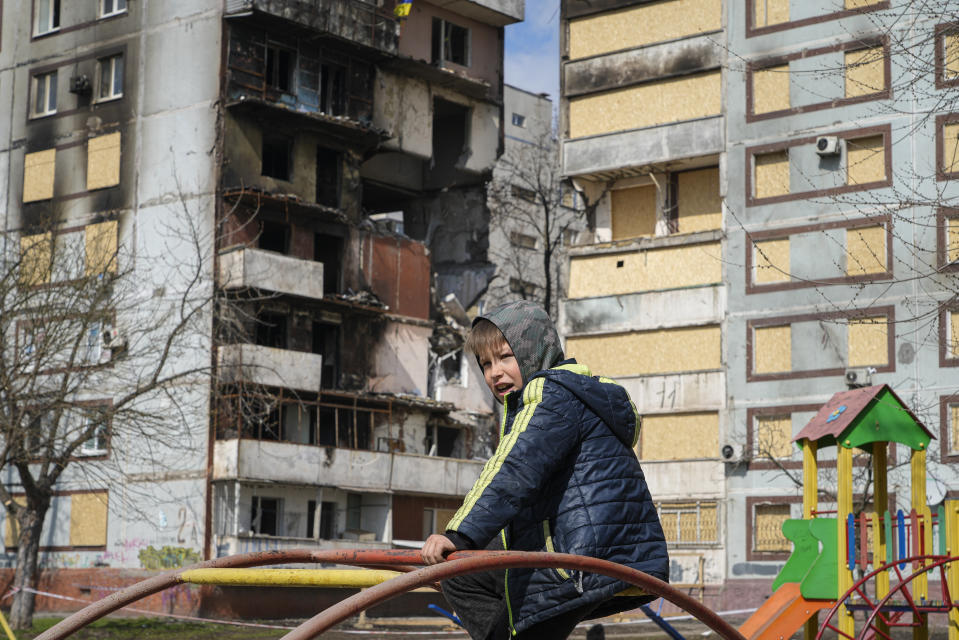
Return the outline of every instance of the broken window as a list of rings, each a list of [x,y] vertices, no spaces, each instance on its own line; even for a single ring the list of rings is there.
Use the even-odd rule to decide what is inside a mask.
[[[511,185],[510,189],[512,197],[528,202],[533,203],[537,201],[537,194],[535,191],[516,185]]]
[[[368,411],[341,408],[337,410],[337,429],[338,447],[343,448],[366,450],[372,450],[372,414]]]
[[[437,98],[434,101],[432,155],[432,167],[437,168],[448,169],[456,166],[464,152],[468,141],[469,119],[470,111],[469,107],[445,100]]]
[[[320,539],[336,539],[335,514],[336,502],[323,501],[321,504],[320,519]]]
[[[261,175],[287,181],[291,180],[292,152],[292,140],[285,137],[264,135],[262,145],[261,164],[262,162]]]
[[[255,344],[262,346],[284,349],[287,348],[288,335],[287,326],[287,316],[283,314],[272,312],[259,312],[256,317]]]
[[[428,428],[427,445],[427,454],[431,456],[446,457],[454,457],[457,442],[462,430],[452,427],[438,425],[434,425]]]
[[[101,0],[100,5],[100,17],[103,18],[127,12],[127,0]]]
[[[122,54],[118,54],[99,59],[97,63],[98,72],[97,73],[98,84],[97,93],[97,101],[103,101],[112,100],[122,97],[124,85],[124,60]]]
[[[509,235],[511,244],[516,247],[530,249],[535,249],[537,245],[537,239],[534,235],[526,234],[516,231],[511,231]]]
[[[58,72],[55,70],[47,73],[38,74],[33,76],[32,87],[34,99],[32,100],[31,117],[40,117],[50,115],[56,113],[57,109],[57,90]]]
[[[293,85],[294,53],[288,49],[269,44],[266,49],[266,66],[265,79],[267,87],[286,93],[291,93]]]
[[[340,280],[343,245],[343,237],[331,234],[316,232],[314,238],[314,260],[323,263],[323,283],[324,293],[339,293],[341,289]]]
[[[278,525],[280,518],[282,500],[278,498],[272,498],[257,496],[253,496],[252,500],[251,519],[250,531],[255,534],[276,536],[279,535]]]
[[[347,530],[361,530],[362,503],[362,495],[354,493],[347,493],[347,521],[346,525]]]
[[[345,85],[346,81],[346,70],[344,66],[332,63],[323,63],[320,68],[320,86],[319,107],[320,111],[332,115],[343,115],[345,111],[346,95]]]
[[[339,191],[341,154],[328,149],[317,148],[316,203],[331,207],[339,207]]]
[[[334,388],[338,379],[339,331],[338,325],[321,322],[313,322],[312,331],[312,352],[322,356],[322,365],[321,388]]]
[[[432,63],[437,64],[442,64],[446,62],[451,62],[463,66],[469,66],[469,42],[470,38],[469,29],[439,18],[434,17],[432,21]]]
[[[35,0],[34,7],[35,11],[34,26],[34,35],[39,36],[59,30],[60,26],[60,0]]]
[[[336,447],[336,409],[329,407],[320,407],[319,414],[319,438],[318,442],[320,446]]]
[[[289,246],[289,228],[287,224],[271,221],[263,221],[261,225],[261,231],[257,240],[257,245],[260,249],[277,252],[283,254],[287,254]]]
[[[535,283],[512,277],[509,280],[509,288],[512,293],[518,294],[524,299],[528,299],[534,296],[537,286]]]
[[[307,517],[306,519],[307,525],[306,538],[314,538],[314,528],[316,513],[316,500],[308,500],[307,507]]]

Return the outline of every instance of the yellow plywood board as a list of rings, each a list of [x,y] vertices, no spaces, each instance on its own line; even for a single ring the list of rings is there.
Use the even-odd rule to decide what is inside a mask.
[[[753,23],[754,27],[760,27],[784,23],[789,21],[789,0],[754,0],[753,6],[754,10]]]
[[[641,444],[640,457],[644,460],[674,460],[718,457],[719,447],[719,415],[715,412],[659,415],[648,415],[644,417],[641,435]]]
[[[721,368],[721,330],[719,326],[706,326],[595,336],[570,337],[567,341],[567,354],[571,357],[611,376],[628,376],[714,370]]]
[[[618,189],[611,192],[611,217],[612,239],[617,240],[645,236],[654,236],[657,217],[657,190],[654,184],[623,189]]]
[[[946,220],[946,250],[947,248],[946,259],[949,262],[959,260],[959,219],[950,218]]]
[[[721,73],[719,70],[663,80],[569,100],[569,129],[571,138],[602,134],[682,121],[721,114]]]
[[[756,199],[788,194],[790,190],[790,169],[788,151],[784,150],[754,156],[754,190]]]
[[[85,228],[85,241],[86,275],[90,276],[105,273],[117,273],[117,240],[118,228],[117,221],[109,221],[90,225]]]
[[[880,46],[867,49],[845,52],[845,97],[855,97],[876,93],[885,89],[884,48]]]
[[[23,198],[23,202],[31,202],[53,198],[55,170],[56,149],[40,151],[26,154],[24,164]]]
[[[118,185],[120,178],[120,166],[121,134],[118,132],[93,138],[88,141],[87,190],[91,190]]]
[[[943,168],[945,172],[950,173],[959,171],[959,122],[944,125],[942,134],[943,136]]]
[[[95,492],[72,494],[70,504],[70,546],[102,546],[106,545],[108,509],[108,492]]]
[[[944,36],[944,74],[947,79],[952,79],[959,76],[959,33],[949,33]]]
[[[870,366],[884,366],[888,364],[888,332],[889,328],[887,318],[883,316],[858,320],[850,320],[848,326],[848,363],[849,367]]]
[[[19,525],[15,519],[11,517],[10,513],[6,511],[4,538],[4,543],[6,547],[18,547]],[[25,505],[26,501],[25,497],[14,497],[13,500],[16,504]]]
[[[752,75],[753,87],[753,113],[759,114],[788,109],[790,108],[790,85],[789,64],[754,71]]]
[[[700,507],[700,540],[707,542],[715,542],[719,540],[718,533],[718,511],[716,503],[702,503]]]
[[[53,237],[51,233],[47,233],[22,236],[20,240],[20,269],[19,280],[22,285],[32,286],[50,282],[52,271],[53,247]]]
[[[947,350],[951,357],[959,357],[959,313],[949,312],[949,333]]]
[[[878,226],[848,229],[846,233],[846,267],[847,275],[859,275],[886,272],[886,231],[885,226]]]
[[[949,430],[951,439],[948,444],[950,453],[954,453],[959,451],[959,405],[955,404],[949,405],[950,413],[950,421]]]
[[[791,551],[792,543],[782,533],[782,524],[790,518],[790,508],[788,504],[775,504],[771,505],[756,505],[755,512],[755,551]]]
[[[793,454],[794,448],[791,440],[793,436],[792,431],[792,422],[790,414],[781,416],[765,416],[757,418],[756,430],[757,452],[761,457],[788,458]]]
[[[699,170],[680,172],[677,177],[678,232],[685,233],[718,229],[722,228],[722,199],[720,195],[718,166]]]
[[[763,327],[755,328],[753,332],[753,372],[758,374],[789,372],[792,368],[791,357],[791,326],[785,325],[783,326]]]
[[[670,0],[660,2],[644,4],[613,12],[571,20],[569,24],[569,58],[575,59],[644,46],[650,44],[722,29],[722,0]]]
[[[884,137],[880,135],[847,140],[847,184],[863,184],[871,182],[885,180],[885,156]]]
[[[569,298],[593,297],[722,283],[722,255],[720,242],[700,244],[605,255],[575,257],[570,261]]]
[[[755,266],[754,282],[758,284],[781,282],[788,282],[790,278],[790,238],[783,238],[754,242],[753,262]]]

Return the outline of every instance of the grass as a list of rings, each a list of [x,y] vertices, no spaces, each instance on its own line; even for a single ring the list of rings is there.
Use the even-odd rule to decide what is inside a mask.
[[[173,638],[187,640],[216,638],[216,640],[254,640],[267,639],[274,640],[283,634],[285,630],[234,626],[221,624],[177,621],[155,618],[111,618],[97,621],[70,636],[70,640],[169,640]],[[33,626],[30,630],[16,631],[17,640],[31,640],[60,621],[61,618],[45,618],[35,617]],[[0,630],[0,638],[6,639]]]

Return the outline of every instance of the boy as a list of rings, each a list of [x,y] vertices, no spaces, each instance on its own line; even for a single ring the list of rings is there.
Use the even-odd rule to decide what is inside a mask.
[[[504,405],[499,446],[443,534],[428,537],[421,554],[427,564],[439,563],[453,550],[485,548],[559,552],[597,557],[630,566],[663,580],[668,580],[668,557],[663,532],[633,448],[639,436],[640,418],[624,389],[608,378],[592,377],[587,367],[564,359],[557,332],[543,309],[533,303],[521,301],[508,304],[476,319],[466,347],[475,354],[494,397]],[[443,582],[443,592],[474,640],[513,638],[565,639],[579,621],[635,608],[652,598],[615,595],[630,585],[602,575],[554,569],[515,569],[462,576]]]

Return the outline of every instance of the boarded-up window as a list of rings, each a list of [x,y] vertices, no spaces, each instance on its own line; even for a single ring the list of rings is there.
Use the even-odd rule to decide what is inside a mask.
[[[708,501],[701,502],[667,502],[656,504],[667,543],[671,545],[714,544],[719,542],[718,537],[717,517],[718,511],[716,502]]]
[[[569,100],[569,129],[571,138],[595,135],[696,119],[721,114],[721,71],[711,71],[662,80]]]
[[[15,518],[11,517],[10,513],[6,511],[4,538],[4,543],[7,548],[16,547],[18,546],[17,541],[19,534],[19,525]],[[26,505],[26,498],[22,496],[12,498],[16,504],[22,505]]]
[[[950,454],[954,454],[959,453],[959,404],[949,404],[949,425],[950,441],[948,445]]]
[[[569,58],[574,59],[638,47],[650,44],[722,29],[722,0],[669,0],[664,2],[646,3],[623,10],[571,20],[569,24]]]
[[[756,454],[762,457],[783,458],[791,457],[795,449],[792,442],[792,425],[791,414],[776,416],[761,416],[756,419],[755,432]]]
[[[884,366],[888,364],[888,321],[886,317],[876,317],[848,321],[848,363],[849,367],[868,366]]]
[[[752,75],[753,101],[753,113],[758,114],[790,109],[790,87],[789,64],[754,71]]]
[[[85,238],[86,276],[95,275],[103,273],[117,273],[117,221],[109,221],[101,223],[88,225],[85,230]]]
[[[791,328],[788,324],[784,326],[764,327],[755,328],[753,332],[753,372],[757,374],[787,372],[791,370]]]
[[[943,156],[942,160],[944,172],[949,173],[959,172],[959,122],[949,123],[944,125],[942,133],[943,139]]]
[[[657,188],[653,185],[649,185],[623,189],[618,189],[611,192],[611,223],[613,240],[655,235],[655,231],[657,216]]]
[[[760,27],[784,23],[789,21],[789,4],[790,0],[753,0],[753,27]]]
[[[650,375],[666,373],[715,370],[721,368],[721,330],[717,325],[706,327],[680,328],[598,336],[570,337],[567,342],[568,355],[610,376]],[[709,457],[717,455],[713,451]]]
[[[874,273],[881,273],[886,271],[886,230],[884,226],[875,226],[862,228],[848,229],[846,233],[846,270],[848,275],[860,275]]]
[[[53,247],[53,236],[50,232],[20,237],[20,267],[19,280],[22,285],[33,286],[50,282],[52,271]]]
[[[96,492],[94,493],[80,493],[71,495],[70,518],[70,546],[106,546],[108,504],[107,492]]]
[[[946,221],[946,248],[947,252],[946,257],[949,263],[959,260],[959,219],[955,218],[948,218]]]
[[[709,458],[716,458],[719,454],[719,415],[715,412],[657,415],[644,415],[640,439],[640,457],[644,460],[671,460]]]
[[[781,282],[788,282],[790,278],[790,238],[780,238],[771,240],[761,241],[754,243],[753,263],[755,266],[754,281],[758,284]]]
[[[943,73],[946,79],[953,79],[959,76],[959,33],[948,33],[944,35],[943,47],[944,45],[944,66]]]
[[[886,87],[884,58],[885,52],[883,47],[874,47],[872,48],[846,52],[844,57],[845,71],[845,96],[851,98],[883,91]]]
[[[755,506],[754,519],[754,551],[761,552],[787,552],[791,550],[791,544],[782,532],[782,524],[790,518],[790,504],[759,504]]]
[[[120,156],[121,134],[117,132],[110,134],[92,138],[88,142],[87,175],[87,189],[91,190],[113,186],[119,184],[120,176]]]
[[[677,174],[677,198],[678,232],[685,233],[708,230],[720,229],[722,225],[722,202],[719,186],[719,167],[713,167],[699,170],[681,172]]]
[[[788,152],[783,150],[754,156],[754,191],[756,199],[788,194],[790,190],[790,172]]]
[[[55,148],[42,151],[26,154],[24,162],[23,202],[31,202],[53,198],[56,152]]]
[[[862,184],[879,181],[886,180],[885,161],[885,152],[884,137],[879,135],[869,137],[847,140],[846,144],[847,150],[847,184]]]
[[[959,357],[959,313],[953,312],[948,312],[947,351],[950,357]]]
[[[592,297],[702,285],[722,282],[722,257],[719,242],[699,244],[614,254],[576,257],[570,262],[569,299]]]

